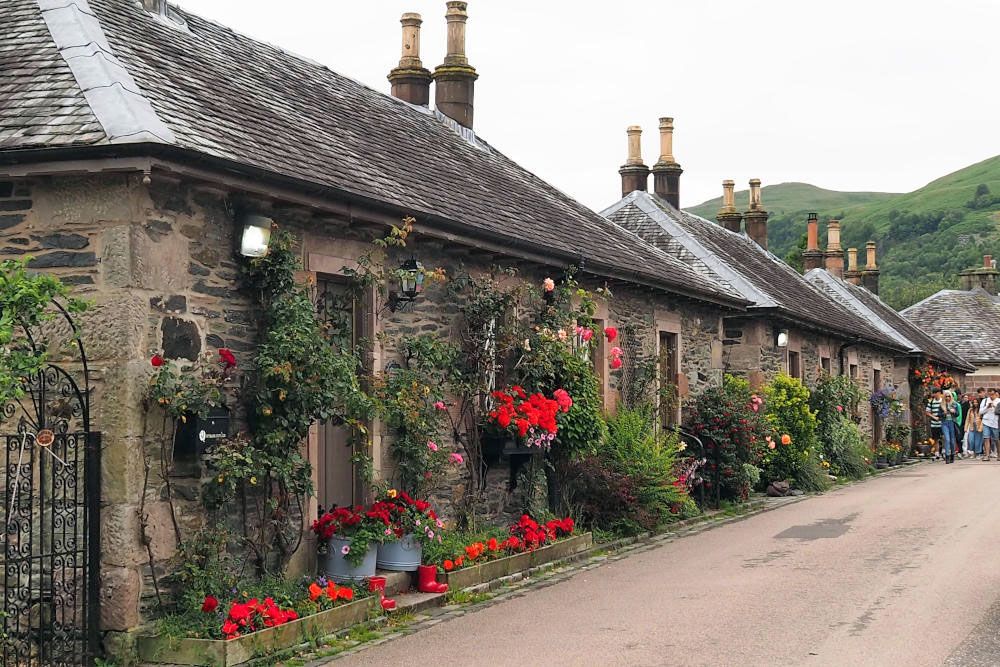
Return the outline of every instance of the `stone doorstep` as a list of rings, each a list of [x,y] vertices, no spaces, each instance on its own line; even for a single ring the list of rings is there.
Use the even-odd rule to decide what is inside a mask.
[[[408,592],[413,586],[413,573],[408,572],[390,571],[377,570],[376,575],[386,577],[386,597],[391,597]]]
[[[411,592],[413,593],[406,593],[395,596],[397,604],[396,610],[389,612],[390,617],[394,614],[405,613],[403,612],[416,613],[428,609],[444,606],[446,603],[446,593],[435,594],[429,593]]]

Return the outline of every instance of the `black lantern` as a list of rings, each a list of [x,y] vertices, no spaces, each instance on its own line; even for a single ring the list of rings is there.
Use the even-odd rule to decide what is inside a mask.
[[[399,275],[399,290],[391,295],[388,306],[390,310],[394,312],[402,308],[405,304],[412,303],[422,293],[425,278],[423,265],[414,258],[410,258],[400,266]]]

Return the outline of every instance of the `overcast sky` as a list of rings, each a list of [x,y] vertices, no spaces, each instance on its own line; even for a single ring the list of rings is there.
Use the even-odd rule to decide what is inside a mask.
[[[1000,0],[907,1],[843,0],[822,3],[799,0],[644,0],[586,1],[470,0],[467,54],[481,76],[476,84],[475,131],[501,151],[591,207],[599,210],[620,198],[618,168],[626,158],[626,125],[643,126],[643,158],[651,166],[658,156],[657,118],[675,117],[675,155],[685,171],[681,181],[681,204],[688,207],[721,193],[720,180],[732,177],[742,189],[750,177],[760,177],[765,185],[797,180],[837,190],[909,191],[951,171],[1000,153],[1000,86],[996,85],[1000,47]],[[445,1],[429,0],[178,0],[182,7],[309,58],[384,92],[390,90],[386,75],[399,59],[401,12],[414,11],[423,14],[422,59],[429,70],[441,63],[445,50]]]

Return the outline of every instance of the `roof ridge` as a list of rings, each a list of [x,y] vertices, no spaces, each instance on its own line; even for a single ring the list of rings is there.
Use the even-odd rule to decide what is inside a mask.
[[[99,21],[86,0],[37,0],[41,15],[60,55],[69,68],[87,103],[110,143],[130,143],[149,142],[173,144],[176,140],[173,132],[157,115],[152,105],[142,92],[129,72],[114,54]]]

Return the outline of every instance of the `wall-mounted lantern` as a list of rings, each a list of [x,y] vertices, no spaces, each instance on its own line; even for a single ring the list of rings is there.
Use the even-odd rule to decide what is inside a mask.
[[[788,330],[777,330],[776,333],[775,343],[778,348],[787,348],[789,340],[789,335]]]
[[[399,290],[391,293],[387,307],[393,312],[400,310],[410,303],[414,302],[422,292],[425,278],[423,265],[412,257],[401,265],[398,273],[399,281]]]
[[[240,245],[240,254],[246,257],[261,257],[267,255],[273,219],[260,215],[252,214],[245,214],[239,219],[243,226]]]

